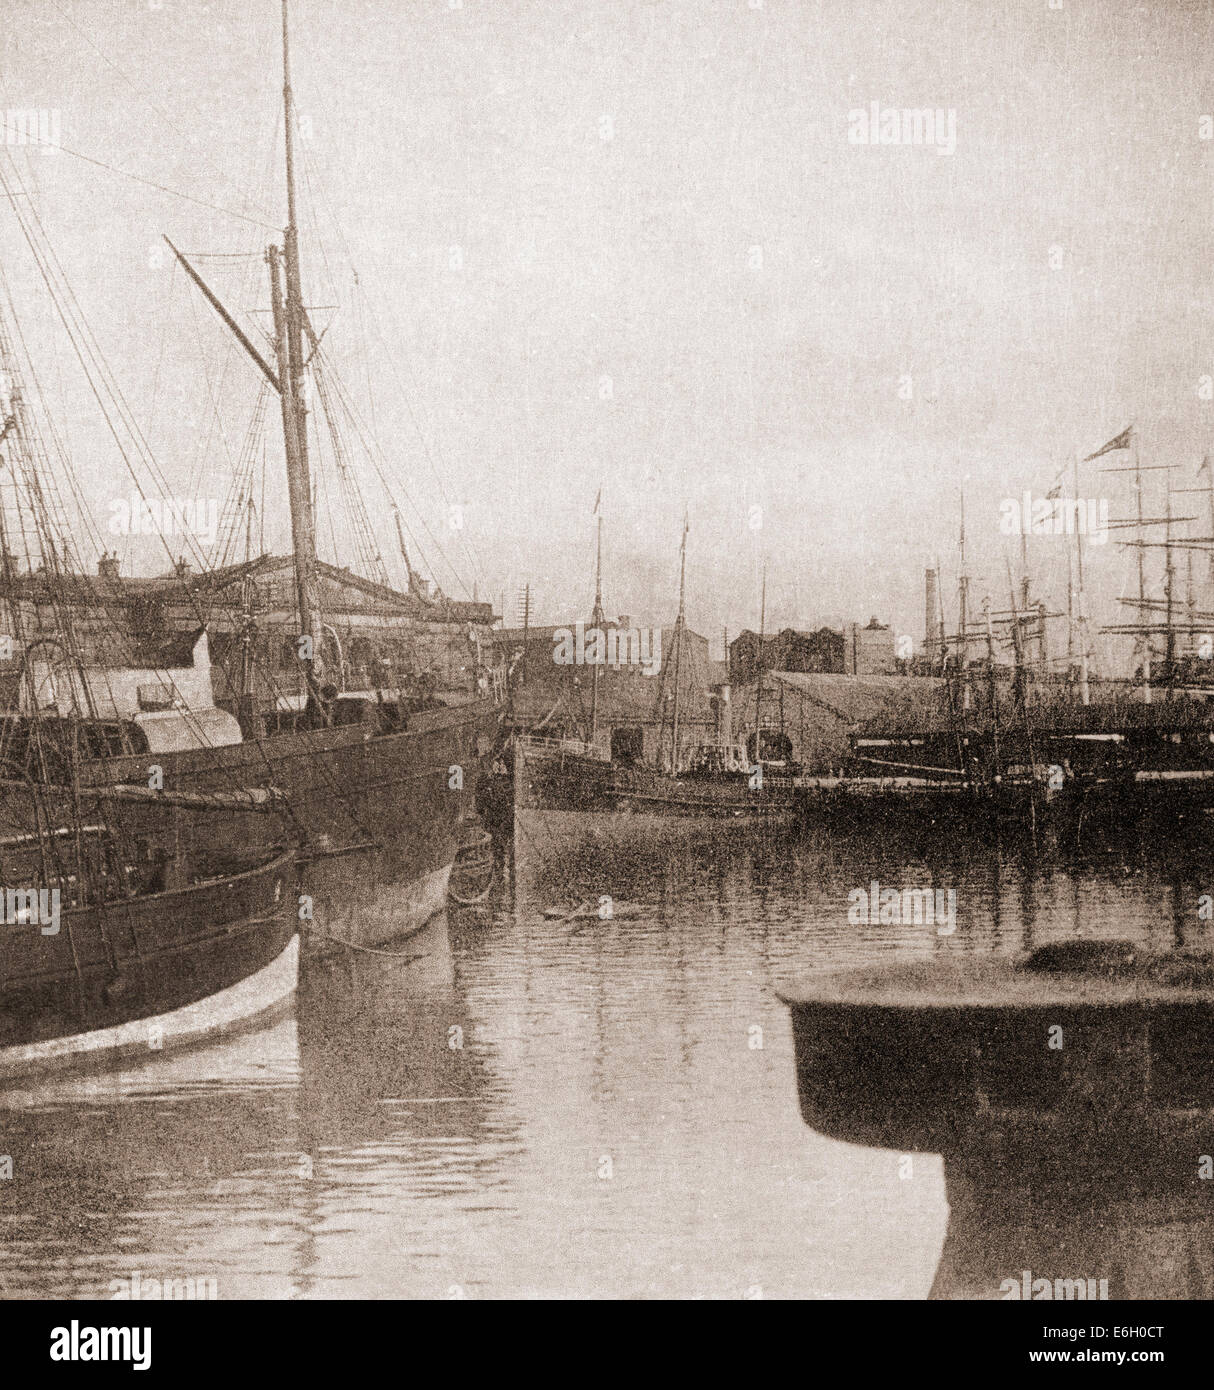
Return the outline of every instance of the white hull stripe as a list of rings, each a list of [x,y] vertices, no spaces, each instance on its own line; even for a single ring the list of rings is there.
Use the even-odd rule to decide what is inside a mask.
[[[0,1078],[85,1064],[95,1059],[108,1063],[120,1056],[154,1056],[156,1052],[189,1044],[252,1019],[291,997],[298,982],[299,940],[297,933],[274,961],[239,982],[201,1000],[166,1013],[76,1035],[0,1048]]]

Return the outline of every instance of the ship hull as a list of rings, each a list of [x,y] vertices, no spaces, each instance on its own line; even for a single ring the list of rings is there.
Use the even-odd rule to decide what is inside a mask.
[[[497,720],[496,707],[486,701],[413,715],[408,731],[370,735],[362,725],[284,733],[262,741],[113,760],[90,767],[91,781],[146,782],[152,762],[162,767],[164,790],[229,791],[236,787],[272,786],[286,794],[285,816],[212,816],[197,835],[212,838],[197,845],[199,851],[218,855],[233,836],[280,840],[285,830],[296,843],[300,858],[301,925],[305,955],[345,945],[377,947],[417,931],[445,906],[447,883],[461,837],[461,824],[472,815],[482,763],[492,748]]]
[[[800,814],[800,796],[792,787],[770,779],[762,789],[751,789],[746,777],[676,777],[647,768],[622,768],[590,758],[556,752],[535,753],[519,744],[514,753],[516,853],[570,853],[583,846],[625,849],[630,843],[688,843],[707,837],[793,824]]]
[[[65,908],[54,932],[35,925],[7,926],[0,937],[0,1079],[146,1056],[253,1023],[289,1002],[297,977],[296,869],[292,853],[283,851],[255,869],[189,886],[90,907]]]

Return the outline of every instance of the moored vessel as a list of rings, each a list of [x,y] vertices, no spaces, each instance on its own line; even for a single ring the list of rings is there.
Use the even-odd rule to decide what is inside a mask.
[[[295,172],[296,111],[291,97],[286,0],[281,8],[287,216],[280,243],[267,250],[272,315],[271,366],[180,251],[173,253],[279,399],[291,524],[291,592],[277,606],[293,605],[288,672],[279,659],[257,687],[260,614],[246,584],[226,634],[228,675],[223,708],[216,703],[205,646],[207,622],[223,599],[209,572],[194,577],[175,559],[177,606],[196,611],[204,652],[189,668],[157,651],[131,653],[123,647],[146,645],[151,594],[104,571],[96,580],[88,573],[47,478],[46,449],[20,391],[11,344],[3,345],[5,454],[24,491],[41,510],[36,535],[24,536],[27,570],[19,573],[6,536],[1,595],[14,623],[11,656],[15,687],[37,675],[33,704],[61,721],[56,737],[64,757],[50,770],[41,747],[32,760],[19,757],[14,770],[61,781],[70,762],[82,786],[143,785],[166,795],[218,794],[253,789],[279,797],[289,840],[297,851],[308,907],[303,926],[308,945],[376,945],[416,930],[444,907],[451,870],[471,816],[483,759],[493,746],[499,715],[483,672],[474,671],[457,692],[406,688],[413,675],[377,662],[354,666],[326,609],[326,586],[358,578],[317,559],[316,447],[310,462],[309,404],[314,390],[324,410],[346,490],[348,463],[329,411],[341,388],[325,374],[325,357],[302,296]],[[14,212],[99,400],[113,388],[46,255],[45,234],[6,182]],[[205,831],[216,848],[250,839],[267,853],[282,842],[281,826],[215,817]],[[459,633],[460,605],[432,603],[436,629]],[[30,704],[12,697],[7,724],[20,744]],[[359,559],[383,569],[378,549],[359,533]],[[152,478],[163,484],[151,454],[141,460]],[[350,509],[365,523],[367,510],[359,497]],[[132,470],[135,487],[145,499],[145,481]],[[391,608],[401,598],[379,585]]]
[[[622,845],[640,839],[684,841],[727,831],[791,823],[797,818],[800,796],[793,779],[797,769],[783,762],[752,761],[743,745],[734,742],[727,692],[717,694],[715,738],[705,738],[703,729],[688,730],[685,706],[690,660],[687,650],[685,590],[687,527],[685,520],[679,554],[679,602],[672,649],[663,659],[655,700],[656,744],[646,758],[644,739],[601,741],[599,727],[599,663],[594,663],[590,722],[585,740],[518,731],[511,740],[510,769],[513,780],[516,848],[524,853],[565,853],[581,844]],[[600,546],[593,624],[596,630],[602,622]]]

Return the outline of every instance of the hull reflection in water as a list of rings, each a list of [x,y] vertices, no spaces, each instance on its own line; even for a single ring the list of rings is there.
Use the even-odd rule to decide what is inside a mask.
[[[118,1283],[139,1274],[144,1289],[213,1278],[219,1299],[347,1295],[352,1277],[376,1281],[360,1252],[395,1223],[402,1184],[412,1198],[491,1187],[497,1151],[468,1140],[486,1125],[486,1079],[469,1037],[473,1027],[459,997],[445,916],[408,939],[405,952],[391,957],[352,952],[304,963],[293,1015],[227,1040],[102,1073],[17,1081],[0,1090],[0,1149],[13,1159],[13,1177],[4,1184],[5,1241],[0,1247],[0,1297],[110,1298]],[[382,1211],[373,1190],[386,1163],[396,1171]],[[359,1225],[370,1199],[369,1226]],[[448,1279],[430,1291],[444,1295]]]
[[[91,1075],[28,1079],[0,1089],[0,1134],[14,1171],[4,1186],[4,1241],[0,1248],[0,1295],[9,1298],[110,1299],[118,1282],[140,1275],[146,1289],[176,1281],[214,1279],[217,1298],[286,1296],[290,1282],[277,1268],[276,1244],[291,1236],[289,1212],[302,1185],[293,1098],[299,1081],[295,1020],[289,1016],[267,1026],[182,1053],[150,1057],[142,1064]]]
[[[527,867],[569,863],[570,858],[598,852],[626,853],[658,849],[676,852],[686,848],[739,845],[745,847],[757,832],[754,823],[726,818],[700,818],[692,816],[666,816],[636,811],[587,812],[538,809],[516,811],[514,837],[516,864]],[[764,823],[762,835],[784,834],[793,821],[772,819]]]
[[[0,1092],[0,1153],[13,1156],[13,1179],[0,1183],[0,1280],[9,1296],[108,1297],[111,1279],[216,1277],[219,1297],[449,1297],[453,1285],[474,1297],[739,1297],[757,1285],[767,1297],[927,1297],[1001,1297],[1004,1280],[1093,1277],[1134,1293],[1196,1290],[1207,1190],[1185,1162],[1135,1180],[1081,1181],[1074,1156],[1015,1175],[1032,1154],[1004,1125],[914,1165],[914,1182],[898,1172],[911,1135],[889,1135],[891,1149],[864,1149],[808,1133],[797,1110],[789,1016],[772,987],[807,973],[960,957],[995,961],[1045,941],[1115,933],[1162,952],[1186,922],[1195,946],[1210,939],[1197,905],[1214,881],[1214,857],[1202,841],[1086,843],[1082,856],[1010,836],[983,847],[927,824],[883,837],[787,833],[703,841],[676,851],[646,844],[547,861],[513,880],[511,896],[379,952],[341,950],[326,964],[305,958],[293,1017],[261,1033],[77,1084],[75,1092]],[[848,922],[849,895],[871,882],[957,890],[956,932],[944,938],[930,925]],[[550,920],[551,906],[606,895],[639,909],[610,919]],[[1124,1166],[1130,1146],[1116,1143],[1109,1160]],[[610,1182],[598,1175],[605,1154],[615,1166]],[[1193,1133],[1199,1155],[1214,1143]]]
[[[299,1000],[299,1038],[301,1069],[300,1111],[309,1150],[318,1163],[327,1149],[372,1143],[408,1127],[427,1133],[462,1130],[471,1122],[466,1107],[475,1106],[480,1083],[477,1060],[468,1035],[471,1025],[458,996],[446,916],[439,916],[404,944],[401,954],[390,956],[351,952],[327,961],[309,962],[301,981]]]

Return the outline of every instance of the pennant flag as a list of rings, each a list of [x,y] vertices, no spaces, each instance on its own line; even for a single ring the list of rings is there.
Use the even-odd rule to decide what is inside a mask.
[[[1209,473],[1210,469],[1209,457],[1207,453],[1203,458],[1197,470],[1197,476],[1200,476],[1204,472]]]
[[[601,494],[602,490],[601,486],[596,495],[594,506],[592,515],[598,513],[601,500]]]
[[[1131,447],[1133,436],[1133,427],[1129,426],[1120,434],[1082,461],[1086,462],[1091,461],[1109,452],[1124,449]]]

